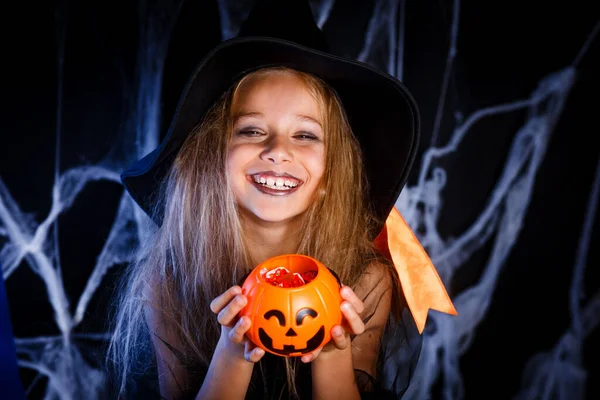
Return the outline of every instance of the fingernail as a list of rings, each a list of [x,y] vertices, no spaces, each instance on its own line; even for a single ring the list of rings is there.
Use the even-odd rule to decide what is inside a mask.
[[[341,336],[343,333],[343,329],[338,327],[337,327],[333,329],[333,335],[337,337]]]

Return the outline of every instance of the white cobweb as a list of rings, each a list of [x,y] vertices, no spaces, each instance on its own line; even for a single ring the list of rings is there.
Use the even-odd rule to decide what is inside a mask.
[[[458,120],[448,144],[436,145],[449,78],[456,55],[456,39],[459,29],[460,2],[455,0],[448,55],[432,137],[432,146],[424,152],[416,185],[405,188],[396,205],[411,227],[420,226],[419,238],[428,251],[444,282],[448,284],[458,269],[481,247],[491,245],[491,251],[478,281],[455,296],[453,300],[459,314],[455,317],[435,312],[430,313],[421,356],[415,376],[404,398],[420,400],[430,398],[434,383],[441,379],[444,399],[462,399],[465,395],[459,363],[461,357],[469,348],[476,328],[486,316],[498,278],[516,241],[531,200],[538,169],[544,158],[549,140],[576,78],[578,57],[573,64],[540,79],[536,89],[527,98],[478,110],[466,118]],[[125,123],[129,130],[114,146],[118,149],[103,161],[93,165],[81,165],[59,173],[57,166],[52,193],[52,206],[46,217],[39,222],[21,209],[0,177],[0,262],[5,279],[10,283],[11,274],[18,268],[30,268],[45,285],[60,336],[16,338],[19,367],[33,370],[46,381],[45,399],[69,400],[84,397],[91,400],[103,397],[104,376],[102,372],[91,365],[84,355],[92,352],[89,342],[105,342],[110,332],[77,334],[73,331],[83,320],[92,297],[110,268],[133,260],[138,238],[144,235],[145,216],[125,192],[122,196],[108,237],[75,307],[71,308],[63,284],[54,228],[58,217],[78,201],[78,195],[86,185],[99,180],[119,182],[119,172],[157,146],[159,139],[161,88],[163,68],[171,32],[181,4],[164,1],[142,2],[139,11],[140,25],[136,85],[132,85],[132,95],[135,100]],[[438,157],[460,156],[460,145],[476,121],[495,115],[526,109],[528,117],[517,130],[500,175],[483,208],[473,223],[456,237],[446,239],[438,232],[438,219],[443,203],[443,191],[448,171],[432,165]],[[585,338],[600,322],[600,293],[595,293],[584,302],[580,296],[589,245],[600,183],[600,166],[595,177],[574,268],[570,299],[571,325],[553,348],[531,358],[523,377],[523,386],[516,399],[554,399],[575,400],[584,398],[586,372],[583,368],[581,352]],[[388,55],[386,65],[379,66],[402,80],[405,0],[376,0],[358,60],[375,63],[370,56],[378,49]],[[247,1],[218,0],[223,39],[234,36],[251,3]],[[333,0],[310,1],[319,26],[323,27],[334,4]],[[597,25],[580,51],[581,56],[598,30]],[[393,359],[387,372],[393,374]],[[61,47],[57,56],[61,61],[63,56]]]

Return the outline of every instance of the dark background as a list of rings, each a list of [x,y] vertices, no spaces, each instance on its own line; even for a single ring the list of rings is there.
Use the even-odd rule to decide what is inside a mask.
[[[60,148],[58,169],[61,173],[73,167],[103,162],[117,172],[138,157],[129,117],[136,106],[135,88],[140,84],[137,60],[141,14],[136,1],[52,1],[11,5],[1,17],[2,68],[0,74],[0,179],[6,190],[0,196],[10,196],[35,227],[48,216],[52,202],[57,136]],[[576,65],[577,78],[545,153],[519,236],[499,276],[488,313],[473,333],[474,338],[460,360],[465,399],[512,398],[526,385],[522,380],[526,362],[537,353],[550,351],[570,327],[569,292],[587,204],[599,158],[600,33]],[[422,121],[421,153],[433,144],[440,146],[449,141],[458,111],[465,117],[482,108],[527,98],[544,76],[570,66],[600,19],[597,5],[593,1],[555,2],[509,0],[501,2],[470,1],[461,3],[457,47],[439,134],[432,144],[432,134],[450,39],[453,3],[442,1],[406,1],[403,78],[420,106]],[[475,125],[455,153],[435,162],[448,173],[438,231],[443,238],[457,237],[467,229],[482,211],[501,172],[512,140],[526,118],[524,111],[486,118]],[[108,237],[123,190],[117,181],[99,180],[88,183],[71,206],[58,219],[59,255],[62,279],[72,312]],[[209,49],[222,39],[217,1],[183,1],[166,53],[161,101],[161,134],[165,132],[188,75]],[[5,280],[15,337],[19,338],[50,337],[60,335],[43,281],[25,261]],[[338,0],[324,28],[334,54],[358,57],[375,2]],[[117,276],[125,263],[117,264],[105,275],[88,308],[83,322],[72,330],[74,335],[106,332],[107,307]],[[586,398],[599,398],[598,313],[581,350]],[[476,284],[490,251],[484,247],[462,266],[447,284],[452,297]],[[598,291],[598,224],[592,231],[580,304],[584,306]],[[21,368],[21,377],[31,399],[42,398],[47,380],[28,368]],[[83,340],[77,342],[90,365],[97,366],[101,356],[101,341]],[[6,221],[0,219],[0,250],[9,246]],[[407,186],[415,185],[421,160],[419,156]],[[386,62],[376,51],[368,61],[382,68]],[[149,1],[149,7],[172,8],[169,2]],[[64,69],[57,66],[61,43],[64,43]],[[551,398],[575,399],[575,391]],[[241,10],[248,9],[249,1],[238,3]],[[431,396],[441,398],[439,384]]]

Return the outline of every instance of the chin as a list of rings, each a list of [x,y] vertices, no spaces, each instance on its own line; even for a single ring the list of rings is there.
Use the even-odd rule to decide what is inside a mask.
[[[266,223],[280,223],[293,222],[301,219],[306,211],[298,212],[291,211],[289,208],[280,210],[272,208],[269,208],[254,210],[247,211],[247,214],[249,214],[250,218]]]
[[[254,216],[259,220],[268,223],[282,223],[291,222],[296,220],[301,216],[297,214],[277,214],[270,212],[271,213],[259,214]]]

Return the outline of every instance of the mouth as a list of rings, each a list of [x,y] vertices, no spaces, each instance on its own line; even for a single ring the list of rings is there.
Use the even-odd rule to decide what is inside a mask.
[[[288,174],[280,174],[268,171],[270,172],[261,172],[253,174],[247,176],[248,181],[252,183],[258,190],[266,194],[275,195],[286,195],[295,192],[303,183],[303,181]]]
[[[282,349],[278,349],[274,348],[272,338],[266,333],[264,329],[259,328],[259,337],[262,343],[266,348],[274,353],[285,356],[297,356],[309,353],[316,349],[323,343],[325,330],[324,326],[321,326],[317,332],[312,338],[307,341],[307,345],[303,348],[296,349],[295,345],[290,345],[284,344]]]

